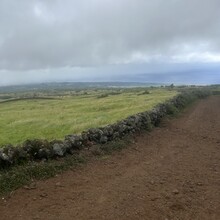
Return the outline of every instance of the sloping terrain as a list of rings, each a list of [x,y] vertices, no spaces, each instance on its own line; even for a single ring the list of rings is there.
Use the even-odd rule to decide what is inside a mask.
[[[212,220],[220,218],[220,177],[219,173],[220,149],[220,97],[216,96],[201,101],[189,108],[179,117],[163,123],[162,127],[154,129],[151,133],[139,135],[131,146],[119,152],[115,152],[112,156],[93,159],[86,165],[45,181],[37,182],[33,189],[24,188],[13,192],[9,198],[2,198],[0,202],[0,220],[17,219],[26,220],[37,219],[54,220],[63,219],[67,220],[78,219],[132,219],[158,219],[165,220],[175,219]]]

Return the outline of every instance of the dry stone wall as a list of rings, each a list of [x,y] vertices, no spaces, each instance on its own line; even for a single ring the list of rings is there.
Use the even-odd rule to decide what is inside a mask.
[[[68,154],[73,154],[77,152],[86,147],[96,144],[104,144],[111,141],[123,138],[124,136],[143,130],[151,130],[151,128],[160,124],[161,120],[164,116],[173,114],[177,112],[183,108],[195,99],[207,97],[210,93],[205,90],[194,90],[196,91],[183,92],[170,100],[164,103],[158,105],[150,111],[143,112],[130,116],[123,120],[117,122],[113,124],[98,128],[92,128],[86,131],[84,131],[79,135],[72,134],[68,135],[62,140],[54,140],[52,141],[36,139],[34,140],[27,140],[22,144],[17,146],[7,145],[0,149],[0,169],[4,169],[13,165],[22,163],[30,161],[46,160],[55,158],[59,157],[63,157]]]

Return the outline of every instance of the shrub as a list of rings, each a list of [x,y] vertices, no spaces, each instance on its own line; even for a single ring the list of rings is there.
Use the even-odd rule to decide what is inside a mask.
[[[98,98],[103,98],[108,97],[108,94],[102,94],[98,96],[96,97]]]
[[[175,105],[171,103],[167,103],[166,106],[166,113],[169,115],[174,115],[178,113],[178,109],[174,106]]]

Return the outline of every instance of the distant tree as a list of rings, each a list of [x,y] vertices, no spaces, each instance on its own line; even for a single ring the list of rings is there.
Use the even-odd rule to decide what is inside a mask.
[[[175,87],[173,83],[170,85],[171,90],[172,89]]]
[[[142,94],[150,94],[150,91],[149,90],[145,90]]]

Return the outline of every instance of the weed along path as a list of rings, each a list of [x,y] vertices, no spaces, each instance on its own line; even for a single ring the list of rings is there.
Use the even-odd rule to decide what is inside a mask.
[[[139,219],[162,220],[180,219],[189,220],[209,220],[220,219],[220,111],[220,96],[205,99],[190,107],[178,118],[163,122],[161,127],[154,129],[151,133],[139,135],[131,145],[119,152],[115,152],[110,156],[92,158],[87,164],[47,180],[38,182],[32,187],[19,189],[6,198],[0,200],[0,220],[29,220],[33,219],[52,220],[94,219],[131,220]]]

